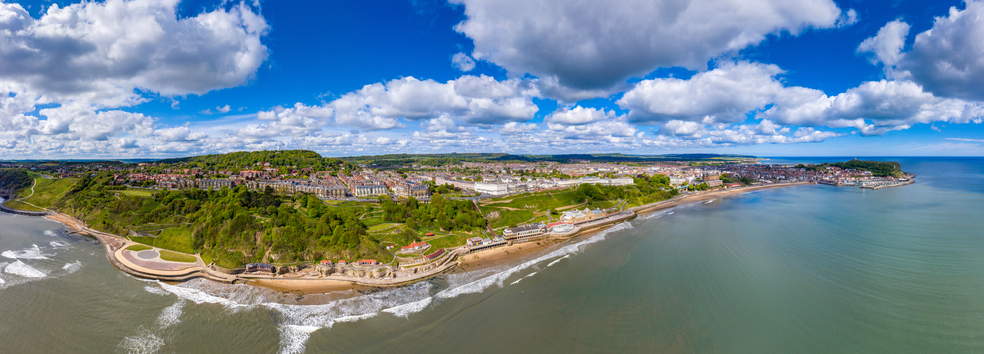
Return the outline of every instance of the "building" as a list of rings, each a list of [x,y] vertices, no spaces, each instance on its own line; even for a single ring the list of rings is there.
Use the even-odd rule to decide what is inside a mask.
[[[264,273],[275,274],[275,268],[273,265],[262,263],[251,263],[246,265],[246,273]]]
[[[538,238],[546,234],[546,226],[540,222],[535,224],[529,224],[505,229],[503,233],[504,238],[509,241],[517,241],[522,242]]]
[[[415,242],[401,248],[401,252],[412,252],[416,251],[425,250],[429,248],[430,246],[428,243],[424,242]]]
[[[504,195],[509,193],[509,185],[505,183],[494,183],[476,182],[474,185],[474,190],[479,193],[483,194],[496,195]]]
[[[378,184],[373,185],[362,185],[354,187],[354,196],[361,198],[388,194],[388,188],[384,185]]]
[[[408,182],[401,182],[394,185],[393,188],[394,194],[399,198],[406,198],[413,197],[419,199],[426,199],[430,198],[430,190],[428,186],[423,184]]]
[[[379,261],[372,259],[361,259],[363,260],[359,260],[357,264],[361,266],[372,266],[379,265]]]
[[[324,266],[328,266],[333,265],[333,262],[330,260],[323,260],[319,263]]]

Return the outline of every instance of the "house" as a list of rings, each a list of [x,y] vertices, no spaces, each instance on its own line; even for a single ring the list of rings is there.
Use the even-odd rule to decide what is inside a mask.
[[[320,263],[321,265],[326,266],[333,265],[333,262],[330,260],[322,260]]]
[[[429,243],[423,242],[415,242],[401,248],[402,253],[403,252],[409,252],[421,250],[424,250],[430,247]]]
[[[363,259],[358,261],[358,265],[363,266],[379,265],[379,263],[377,260],[371,259]]]
[[[477,246],[482,244],[484,240],[480,237],[471,237],[473,238],[468,238],[466,241],[466,246]]]
[[[340,260],[336,263],[339,265],[346,265],[349,263],[345,260]]]

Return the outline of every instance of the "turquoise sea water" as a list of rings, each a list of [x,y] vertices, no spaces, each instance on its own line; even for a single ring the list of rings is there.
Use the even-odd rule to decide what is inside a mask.
[[[241,285],[223,285],[200,280],[175,286],[134,279],[113,269],[96,243],[65,235],[60,224],[34,218],[0,214],[0,352],[424,352],[709,352],[713,353],[868,352],[984,352],[984,158],[890,158],[918,176],[916,185],[872,191],[850,187],[804,186],[760,191],[645,215],[603,233],[563,244],[542,257],[482,271],[449,275],[406,287],[364,294],[351,292],[299,298]],[[776,162],[833,161],[845,158],[775,158]]]

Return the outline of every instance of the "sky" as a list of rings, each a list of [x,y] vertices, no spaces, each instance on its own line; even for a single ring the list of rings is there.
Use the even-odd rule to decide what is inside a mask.
[[[751,154],[761,156],[982,156],[984,147],[984,0],[959,1],[705,0],[450,0],[268,1],[190,0],[22,1],[0,0],[0,159],[111,158],[157,158],[249,150],[310,149],[329,157],[397,153],[501,152],[521,154],[606,153],[649,154],[686,153]]]

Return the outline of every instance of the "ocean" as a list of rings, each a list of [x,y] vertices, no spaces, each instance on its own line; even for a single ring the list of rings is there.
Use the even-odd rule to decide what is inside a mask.
[[[292,353],[315,352],[619,352],[781,353],[800,352],[984,352],[984,158],[864,158],[900,161],[904,170],[918,175],[914,185],[877,190],[816,185],[765,190],[686,205],[641,216],[600,233],[561,244],[542,256],[480,271],[449,274],[401,288],[298,297],[243,285],[226,285],[200,280],[174,285],[134,278],[116,270],[106,259],[102,247],[90,239],[65,233],[63,225],[40,218],[0,214],[0,353],[176,353],[203,352]],[[772,158],[777,163],[839,161],[847,158]]]

